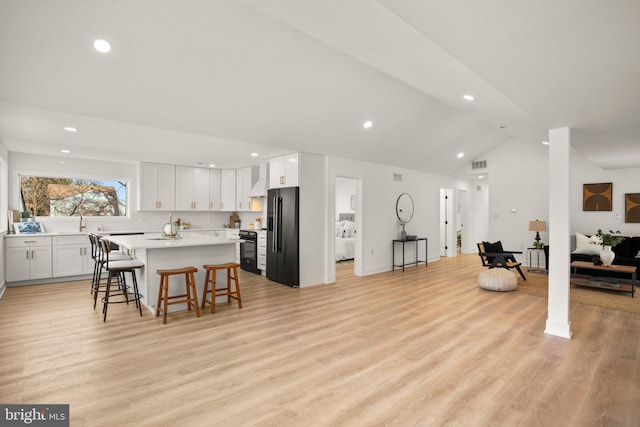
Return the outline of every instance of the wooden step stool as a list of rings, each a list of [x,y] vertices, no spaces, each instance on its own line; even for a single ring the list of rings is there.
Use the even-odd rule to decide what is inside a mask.
[[[203,265],[203,268],[206,269],[206,275],[202,300],[202,308],[204,308],[206,303],[211,304],[211,314],[215,313],[215,301],[218,296],[227,296],[227,303],[230,303],[231,298],[235,299],[238,303],[238,306],[241,310],[242,304],[238,276],[238,269],[241,265],[237,263],[224,263],[226,264]],[[226,270],[227,274],[227,286],[224,288],[216,288],[216,278],[218,270]],[[235,284],[235,290],[232,292],[231,285],[232,278]],[[207,301],[207,294],[211,293],[212,299]],[[209,290],[209,284],[211,284],[211,290]],[[233,275],[230,273],[233,269]]]
[[[189,312],[193,306],[195,308],[196,316],[200,318],[200,312],[197,297],[197,293],[195,284],[194,273],[198,271],[196,267],[188,267],[173,269],[160,269],[156,271],[160,276],[160,283],[156,313],[156,316],[159,316],[161,311],[163,312],[163,324],[167,324],[168,305],[186,303]],[[169,277],[173,275],[181,275],[185,274],[185,281],[186,293],[179,295],[169,296]]]

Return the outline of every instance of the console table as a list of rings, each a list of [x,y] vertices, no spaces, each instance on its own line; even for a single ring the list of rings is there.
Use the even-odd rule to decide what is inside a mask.
[[[587,286],[620,291],[630,292],[632,297],[634,297],[635,291],[637,269],[635,266],[619,265],[614,265],[607,267],[600,265],[594,265],[593,263],[582,261],[572,261],[571,266],[573,271],[570,280],[571,285]],[[623,283],[618,279],[604,276],[578,275],[577,272],[578,269],[589,271],[598,271],[611,273],[628,274],[631,281],[630,284]]]
[[[428,252],[427,237],[423,238],[417,238],[414,240],[392,240],[392,272],[397,267],[402,267],[403,272],[406,265],[418,265],[418,263],[423,262],[425,263],[425,267],[427,267]],[[415,261],[408,264],[405,261],[405,247],[407,243],[413,243],[415,248]],[[396,244],[400,244],[402,248],[402,264],[396,264],[395,257]],[[419,247],[417,242],[424,241],[425,252],[425,256],[424,260],[419,259],[418,251]]]

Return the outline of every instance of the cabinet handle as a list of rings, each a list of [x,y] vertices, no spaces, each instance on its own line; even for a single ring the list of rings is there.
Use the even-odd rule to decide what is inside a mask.
[[[221,209],[225,208],[224,207],[224,202],[221,202]]]
[[[34,250],[32,250],[31,253],[31,258],[34,259]]]
[[[29,257],[29,250],[26,250],[26,258],[28,261]]]
[[[162,204],[162,203],[160,200],[158,203],[158,207],[161,208]]]
[[[285,176],[280,176],[280,184],[283,185],[285,184]]]

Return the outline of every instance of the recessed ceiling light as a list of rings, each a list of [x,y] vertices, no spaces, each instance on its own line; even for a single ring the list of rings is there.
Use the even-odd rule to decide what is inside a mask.
[[[466,94],[462,97],[466,100],[468,101],[472,101],[476,98],[474,96],[469,94]]]
[[[464,157],[464,153],[463,152],[459,152],[457,155],[457,158],[461,158]]]
[[[259,155],[260,154],[256,152],[252,152],[251,155],[253,157],[258,157]]]
[[[215,164],[209,164],[208,167],[210,168],[214,168],[215,166]]]
[[[485,177],[483,175],[479,175],[478,178],[478,179],[482,179]]]
[[[78,130],[79,129],[75,127],[71,127],[70,126],[62,128],[66,131],[71,132],[77,132]]]
[[[71,151],[67,149],[61,149],[60,152],[66,154],[72,153],[71,152]]]
[[[368,129],[372,127],[373,123],[372,121],[366,121],[363,123],[363,127],[366,129]]]
[[[547,141],[542,141],[542,144],[547,145],[549,145],[549,142]]]
[[[93,46],[95,50],[101,53],[108,53],[110,52],[112,48],[111,44],[107,41],[103,39],[97,39],[93,41]]]

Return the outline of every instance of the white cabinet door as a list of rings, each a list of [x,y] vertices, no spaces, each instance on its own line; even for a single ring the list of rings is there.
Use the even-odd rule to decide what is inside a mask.
[[[139,192],[139,210],[154,210],[158,209],[157,203],[158,185],[158,165],[150,163],[140,163]]]
[[[269,167],[269,188],[295,187],[299,185],[298,173],[299,159],[298,153],[293,153],[291,154],[277,157],[270,160]]]
[[[182,211],[193,210],[193,168],[184,166],[176,166],[176,173],[175,177],[176,187],[176,209]]]
[[[205,168],[198,168],[183,166],[176,166],[176,210],[183,211],[208,210],[209,196],[209,170]]]
[[[5,278],[7,282],[30,280],[30,266],[29,247],[16,247],[14,248],[6,248],[5,252],[6,278]]]
[[[147,163],[142,162],[140,166],[139,203],[139,210],[175,210],[175,190],[176,168],[174,165]]]
[[[208,210],[210,189],[209,191],[210,175],[209,168],[193,168],[193,196],[194,210],[203,211]]]
[[[85,259],[84,252],[86,251],[86,247],[73,245],[54,245],[53,250],[53,276],[55,277],[72,276],[85,274]]]
[[[175,166],[173,165],[160,164],[158,168],[158,192],[159,210],[175,210]]]
[[[209,210],[220,210],[221,200],[221,171],[218,169],[209,169]]]
[[[221,170],[221,210],[228,211],[234,211],[236,208],[236,170]]]
[[[246,168],[237,169],[236,174],[236,210],[241,211],[249,211],[251,204],[251,199],[248,195],[251,189],[251,179],[252,167],[244,167]]]
[[[31,248],[30,278],[32,280],[52,277],[52,251],[51,246],[37,246]]]

